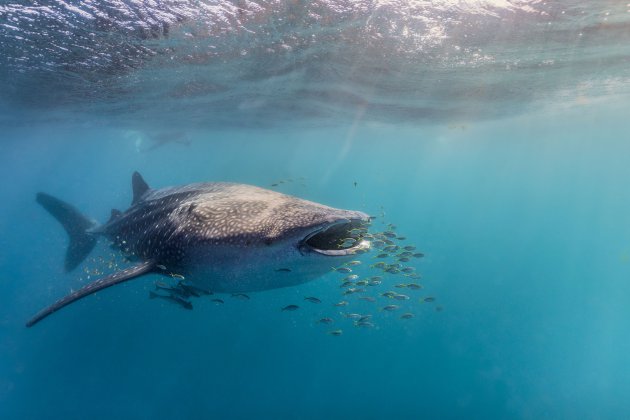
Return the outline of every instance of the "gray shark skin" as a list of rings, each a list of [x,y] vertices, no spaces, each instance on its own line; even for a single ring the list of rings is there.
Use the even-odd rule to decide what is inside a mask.
[[[342,248],[338,244],[351,235],[349,230],[369,224],[370,218],[363,212],[338,209],[250,185],[230,183],[199,183],[152,190],[137,172],[132,176],[133,198],[131,207],[123,212],[114,209],[108,223],[99,225],[84,216],[75,207],[44,193],[37,194],[37,201],[61,223],[70,237],[65,266],[68,271],[74,269],[90,253],[99,237],[104,237],[129,258],[136,261],[136,265],[93,282],[54,303],[34,316],[26,325],[31,326],[63,307],[94,292],[149,273],[184,275],[186,280],[205,290],[228,293],[258,291],[290,286],[313,280],[330,271],[332,267],[349,260],[358,252],[369,248],[369,241],[359,241],[352,247]]]

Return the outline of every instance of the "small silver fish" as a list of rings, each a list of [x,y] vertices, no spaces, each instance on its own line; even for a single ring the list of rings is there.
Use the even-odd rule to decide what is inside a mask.
[[[364,296],[366,297],[360,297],[359,300],[362,300],[370,302],[374,302],[377,300],[373,297],[369,296]]]
[[[249,300],[250,298],[249,296],[243,293],[233,293],[231,296],[231,297],[242,300]]]
[[[399,300],[408,300],[410,299],[409,296],[402,294],[397,294],[393,296],[394,299]]]
[[[339,307],[340,307],[348,305],[348,302],[344,300],[343,300],[335,304],[334,305],[334,306]]]
[[[349,295],[351,294],[364,292],[365,290],[361,288],[349,288],[342,294],[345,295]]]
[[[215,298],[210,300],[216,304],[224,304],[224,301],[221,299]]]
[[[328,325],[333,323],[334,322],[333,319],[332,319],[328,317],[324,317],[317,321],[319,323]]]
[[[372,323],[373,322],[366,321],[356,321],[355,324],[355,326],[365,328],[372,328],[376,326]]]
[[[357,242],[355,239],[349,238],[347,239],[346,239],[338,246],[340,246],[344,248],[351,247]]]
[[[304,300],[306,300],[312,303],[317,303],[317,304],[321,303],[321,300],[315,297],[305,297]]]
[[[342,280],[349,281],[353,281],[359,278],[359,276],[355,274],[352,274],[347,276]]]
[[[343,333],[343,331],[339,329],[339,330],[330,331],[329,334],[335,336],[341,336]]]
[[[340,288],[346,288],[354,285],[355,284],[351,281],[347,281],[343,283],[340,286]]]
[[[344,273],[351,273],[352,271],[353,270],[347,267],[332,267],[332,270],[337,272]]]
[[[358,319],[362,318],[362,315],[360,314],[354,313],[351,313],[347,314],[343,314],[343,315],[345,318],[358,320]]]
[[[410,319],[414,317],[415,316],[411,313],[406,313],[400,316],[401,319]]]
[[[382,310],[387,311],[393,311],[398,309],[400,307],[397,305],[388,305],[384,307],[383,306]]]
[[[407,288],[414,290],[418,290],[422,288],[422,286],[418,284],[415,283],[411,283],[407,285]]]
[[[351,266],[356,266],[361,264],[361,261],[355,260],[349,262],[347,262],[346,265]]]
[[[425,297],[424,300],[424,302],[434,302],[435,300],[435,298],[433,297]]]
[[[300,308],[296,305],[289,305],[282,308],[281,312],[282,311],[294,311]]]

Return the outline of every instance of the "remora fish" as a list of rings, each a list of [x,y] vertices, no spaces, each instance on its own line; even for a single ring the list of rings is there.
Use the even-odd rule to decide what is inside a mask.
[[[184,298],[175,294],[163,295],[150,291],[149,294],[149,299],[153,299],[157,298],[166,300],[172,302],[181,306],[186,309],[192,310],[193,308],[192,304]]]
[[[201,289],[229,293],[257,291],[290,286],[312,280],[329,272],[331,266],[336,266],[352,259],[356,251],[369,247],[369,241],[360,241],[351,247],[338,248],[339,241],[349,236],[350,230],[365,226],[371,220],[365,213],[334,208],[253,186],[230,183],[199,183],[160,189],[150,189],[139,173],[135,172],[132,177],[133,197],[131,207],[124,212],[113,210],[110,220],[103,225],[99,225],[81,214],[75,207],[45,193],[37,193],[37,201],[59,221],[67,231],[70,241],[66,254],[65,267],[67,271],[76,268],[93,249],[99,237],[105,237],[126,255],[137,261],[135,265],[95,281],[64,297],[38,313],[25,324],[29,327],[68,304],[107,287],[154,272],[164,274],[160,267],[168,267]],[[291,272],[277,273],[278,267],[294,267]]]

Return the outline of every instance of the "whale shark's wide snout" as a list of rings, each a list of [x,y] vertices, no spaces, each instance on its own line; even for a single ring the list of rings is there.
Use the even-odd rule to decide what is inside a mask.
[[[328,256],[344,256],[351,255],[367,251],[370,247],[370,243],[363,239],[371,220],[367,214],[360,212],[346,212],[348,213],[335,217],[330,217],[330,219],[315,228],[303,238],[299,245],[301,252],[309,251]]]

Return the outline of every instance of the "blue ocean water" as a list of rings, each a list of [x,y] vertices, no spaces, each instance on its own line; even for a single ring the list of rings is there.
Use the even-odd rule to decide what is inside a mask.
[[[0,419],[213,418],[625,418],[630,411],[630,309],[630,176],[628,131],[630,32],[628,6],[618,2],[459,1],[427,2],[51,2],[12,2],[0,6],[0,174],[4,182],[0,221]],[[376,217],[372,229],[381,232],[390,223],[426,256],[411,263],[421,275],[421,291],[394,288],[408,279],[387,273],[381,286],[369,292],[375,303],[341,295],[338,272],[299,286],[253,293],[246,302],[223,294],[224,306],[198,298],[192,311],[147,298],[159,276],[143,277],[84,298],[29,329],[24,324],[35,312],[83,284],[117,255],[103,241],[76,272],[63,273],[67,236],[58,224],[34,201],[40,190],[65,199],[102,223],[114,208],[126,209],[132,199],[130,175],[137,170],[153,188],[203,181],[229,181],[257,185],[340,208],[360,210]],[[393,301],[379,295],[389,289],[412,296],[395,312],[380,309]],[[374,328],[358,328],[340,313],[373,314]],[[363,276],[375,275],[376,252],[369,252],[355,272]],[[326,315],[335,320],[331,327],[315,322]],[[299,304],[298,312],[280,311],[287,304]],[[305,303],[304,296],[317,296],[322,304]],[[347,309],[334,306],[341,298],[351,302]],[[403,310],[414,313],[413,319],[400,319]]]

